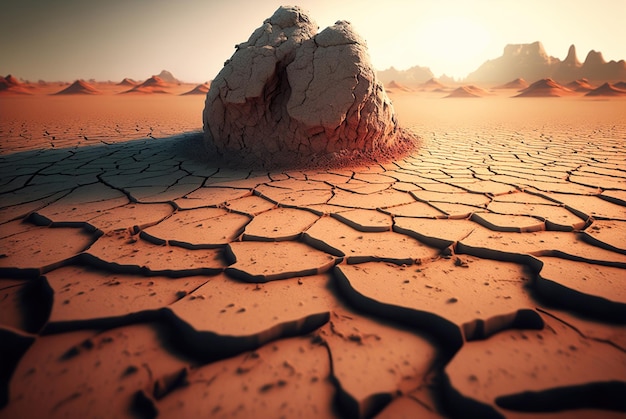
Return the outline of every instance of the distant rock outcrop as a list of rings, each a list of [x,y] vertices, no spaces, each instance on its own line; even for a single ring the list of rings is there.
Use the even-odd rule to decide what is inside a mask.
[[[542,79],[532,84],[515,97],[558,97],[570,95],[575,93],[573,91],[559,84],[552,79],[548,78],[549,79]]]
[[[239,163],[266,167],[295,164],[315,164],[324,159],[332,160],[347,153],[354,157],[385,152],[396,148],[400,141],[398,126],[393,108],[371,65],[364,40],[357,35],[348,22],[341,21],[317,34],[317,25],[298,7],[280,7],[262,26],[253,32],[248,41],[236,46],[237,50],[213,81],[207,95],[203,117],[206,146],[211,153]]]
[[[621,89],[607,82],[595,89],[588,92],[585,96],[605,96],[609,97],[618,96],[626,96],[626,90]]]
[[[552,73],[554,64],[559,60],[547,55],[543,46],[540,42],[536,42],[529,44],[512,44],[506,45],[502,56],[493,60],[489,60],[483,64],[475,71],[468,75],[466,82],[483,84],[494,83],[503,83],[516,78],[523,78],[527,80],[535,80],[548,77]]]
[[[154,94],[152,93],[164,94],[171,93],[165,89],[170,88],[170,85],[158,76],[152,76],[144,82],[139,85],[134,86],[133,88],[127,91],[121,93],[131,93]]]
[[[406,70],[398,70],[391,66],[389,69],[377,72],[378,79],[385,84],[395,81],[411,87],[414,87],[434,77],[434,75],[431,70],[427,67],[414,66]]]
[[[560,62],[556,68],[552,75],[554,79],[562,81],[567,80],[571,80],[579,78],[581,73],[580,69],[582,65],[577,57],[575,45],[571,45],[569,48],[568,53],[564,61]]]
[[[597,52],[592,49],[588,54],[584,62],[581,67],[581,77],[585,77],[590,80],[599,81],[618,81],[626,78],[626,61],[622,60],[617,62],[612,60],[613,61],[606,62],[601,52]]]
[[[585,78],[594,81],[614,81],[626,79],[626,64],[625,60],[606,62],[601,53],[591,50],[582,65],[576,56],[576,49],[574,45],[570,46],[565,60],[561,61],[557,58],[549,56],[540,42],[535,42],[530,44],[515,44],[507,45],[502,56],[492,60],[488,60],[466,78],[466,82],[479,83],[502,83],[515,78],[523,78],[527,80],[534,80],[551,78],[560,82]]]
[[[103,93],[90,84],[82,80],[77,80],[66,88],[54,94],[57,95],[64,95],[83,94],[87,94],[91,95]]]
[[[173,84],[177,84],[182,83],[178,79],[174,77],[172,73],[166,70],[162,70],[159,74],[155,76],[161,79],[167,83]]]

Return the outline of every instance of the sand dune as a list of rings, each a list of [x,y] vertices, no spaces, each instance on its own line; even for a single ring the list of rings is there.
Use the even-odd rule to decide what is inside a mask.
[[[601,86],[595,89],[588,92],[585,96],[626,96],[626,90],[620,89],[611,84],[607,82]]]
[[[481,88],[473,85],[465,85],[467,86],[462,86],[458,88],[453,91],[447,96],[444,98],[477,98],[486,96],[490,95],[488,92]]]
[[[615,83],[614,86],[615,87],[619,89],[626,90],[626,82],[622,81]]]
[[[595,88],[588,82],[590,81],[586,78],[582,78],[571,82],[572,83],[568,83],[565,87],[578,92],[587,92],[592,90]]]
[[[203,95],[207,94],[210,88],[210,83],[208,82],[204,82],[206,83],[200,84],[198,85],[191,90],[181,94],[182,95]]]
[[[158,76],[152,76],[141,84],[136,86],[129,90],[121,93],[141,93],[145,94],[160,93],[171,93],[167,90],[171,85]]]
[[[54,94],[59,95],[82,94],[101,94],[101,91],[97,89],[90,84],[82,80],[77,80],[66,88]]]
[[[559,84],[550,78],[542,79],[535,82],[525,89],[519,94],[514,97],[558,97],[570,95],[574,93],[573,91]]]
[[[496,87],[496,89],[515,89],[519,90],[527,88],[529,85],[527,81],[525,79],[521,78],[517,78],[515,79],[502,85]]]
[[[139,82],[129,78],[124,78],[121,82],[116,85],[121,86],[128,86],[133,87],[139,84]]]
[[[0,94],[31,94],[26,85],[22,83],[15,77],[9,74],[5,77],[0,76]]]
[[[419,88],[422,91],[445,91],[449,88],[438,80],[437,78],[431,78],[425,82],[420,85]]]
[[[386,84],[385,89],[389,92],[400,91],[409,92],[413,90],[411,89],[400,83],[399,83],[394,80],[392,80],[392,81]]]

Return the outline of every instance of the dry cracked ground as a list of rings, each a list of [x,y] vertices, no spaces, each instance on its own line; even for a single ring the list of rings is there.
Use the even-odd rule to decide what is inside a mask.
[[[263,417],[529,417],[623,417],[626,407],[626,151],[623,131],[599,140],[573,136],[522,135],[511,132],[496,136],[426,136],[414,155],[392,163],[334,170],[255,172],[222,169],[194,161],[186,150],[199,141],[198,135],[51,150],[33,150],[0,156],[0,405],[0,417]]]

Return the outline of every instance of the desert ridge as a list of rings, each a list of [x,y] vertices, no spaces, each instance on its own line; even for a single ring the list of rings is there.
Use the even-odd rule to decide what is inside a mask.
[[[385,84],[385,89],[389,94],[414,95],[444,98],[526,97],[624,97],[626,92],[626,81],[595,83],[585,78],[578,79],[562,84],[551,78],[541,79],[529,84],[524,78],[516,78],[506,83],[495,85],[484,84],[480,85],[455,82],[442,83],[439,79],[433,77],[419,84],[409,85],[393,80]],[[212,81],[197,84],[184,82],[169,82],[156,74],[142,82],[126,78],[117,83],[110,81],[103,82],[92,80],[87,81],[80,79],[71,83],[42,81],[35,83],[21,81],[12,75],[0,78],[0,96],[49,95],[69,96],[74,95],[104,96],[120,94],[132,96],[141,95],[170,95],[199,96],[208,94]]]
[[[141,81],[126,77],[119,82],[78,79],[70,83],[58,81],[48,81],[40,80],[35,83],[26,80],[22,80],[13,75],[0,76],[0,96],[37,95],[52,95],[67,96],[78,95],[93,96],[129,93],[136,95],[166,94],[179,95],[191,95],[206,94],[210,86],[210,80],[200,84],[180,81],[168,71],[164,70],[158,74]]]

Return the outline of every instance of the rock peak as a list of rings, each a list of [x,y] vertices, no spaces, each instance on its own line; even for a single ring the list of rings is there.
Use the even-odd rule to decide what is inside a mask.
[[[542,57],[547,57],[547,54],[542,43],[538,41],[528,44],[508,44],[505,46],[503,56],[519,56],[521,55],[532,56],[534,55]]]
[[[568,50],[568,54],[563,62],[564,64],[577,67],[581,65],[581,64],[577,57],[575,45],[571,44]]]
[[[584,65],[588,66],[589,65],[601,65],[606,63],[606,62],[603,57],[602,52],[598,52],[594,50],[590,50],[585,60]]]

